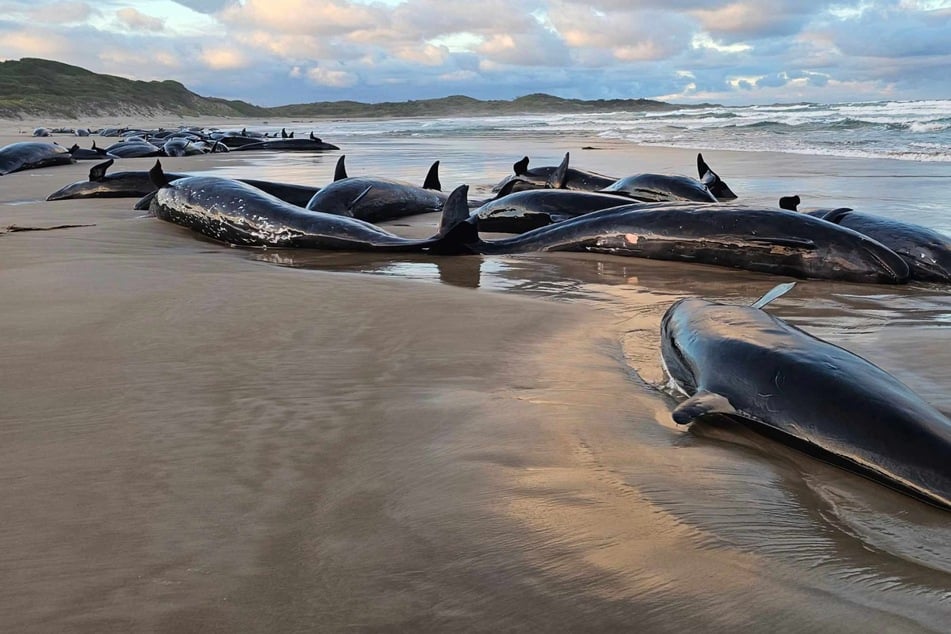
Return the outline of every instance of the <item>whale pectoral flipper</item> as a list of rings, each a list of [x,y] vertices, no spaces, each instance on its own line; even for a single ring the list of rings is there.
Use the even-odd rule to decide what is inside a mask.
[[[752,302],[751,307],[761,309],[769,303],[785,294],[791,290],[796,286],[796,282],[790,282],[777,285],[753,303]]]
[[[727,398],[722,395],[702,390],[676,407],[672,413],[672,417],[675,423],[682,425],[688,424],[700,417],[709,414],[737,414]]]

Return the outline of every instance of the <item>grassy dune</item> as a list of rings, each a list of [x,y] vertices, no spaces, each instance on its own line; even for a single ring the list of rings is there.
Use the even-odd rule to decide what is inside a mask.
[[[115,76],[95,73],[79,67],[44,59],[25,58],[0,63],[0,119],[34,119],[41,117],[75,118],[120,115],[160,116],[165,115],[237,117],[389,117],[586,112],[624,110],[662,110],[684,107],[647,99],[587,101],[561,98],[545,94],[532,94],[508,101],[498,100],[483,101],[459,95],[442,98],[401,102],[365,103],[350,101],[321,102],[270,107],[261,107],[242,101],[199,96],[176,81],[137,81]]]

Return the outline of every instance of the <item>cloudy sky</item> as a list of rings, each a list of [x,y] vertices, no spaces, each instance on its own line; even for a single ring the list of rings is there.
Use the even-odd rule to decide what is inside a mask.
[[[349,99],[373,102],[428,98],[464,94],[483,99],[509,99],[536,91],[583,99],[648,97],[681,103],[705,101],[733,104],[815,101],[951,98],[951,0],[629,0],[139,0],[133,1],[0,0],[0,60],[41,57],[135,79],[176,79],[199,94],[246,100],[261,105]]]

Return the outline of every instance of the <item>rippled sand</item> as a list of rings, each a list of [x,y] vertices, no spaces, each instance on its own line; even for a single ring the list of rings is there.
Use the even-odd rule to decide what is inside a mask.
[[[574,254],[489,258],[343,254],[229,248],[131,210],[131,199],[43,202],[48,193],[87,174],[89,162],[0,177],[0,227],[93,224],[89,227],[0,235],[0,395],[0,630],[15,632],[573,631],[842,631],[944,631],[951,613],[951,525],[949,515],[736,427],[710,424],[680,429],[669,420],[674,400],[660,390],[658,322],[672,301],[687,294],[747,303],[783,279],[710,267]],[[951,299],[945,288],[868,286],[807,281],[769,310],[882,365],[948,414],[951,410]],[[444,188],[465,182],[484,192],[524,153],[544,165],[570,149],[577,165],[608,173],[647,171],[692,173],[695,152],[615,145],[583,153],[590,139],[564,139],[561,144],[455,139],[326,139],[343,146],[352,172],[421,181],[431,159],[442,159]],[[951,167],[717,152],[706,159],[740,195],[759,202],[808,189],[817,202],[911,215],[940,206]],[[168,169],[320,184],[330,180],[337,156],[235,155],[165,160]],[[406,235],[427,235],[436,218],[423,217],[392,224]],[[122,160],[114,169],[147,169],[152,160]],[[918,221],[951,227],[947,213]]]

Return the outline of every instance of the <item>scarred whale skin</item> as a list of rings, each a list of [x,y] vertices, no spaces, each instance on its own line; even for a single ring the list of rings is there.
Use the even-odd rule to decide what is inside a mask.
[[[717,304],[696,297],[676,301],[663,316],[661,328],[662,354],[665,368],[677,387],[690,397],[673,411],[674,422],[685,425],[705,416],[719,414],[751,423],[750,427],[795,447],[951,511],[951,421],[890,374],[861,357],[811,335],[756,307]]]

